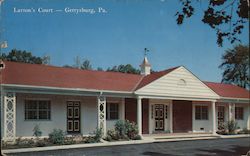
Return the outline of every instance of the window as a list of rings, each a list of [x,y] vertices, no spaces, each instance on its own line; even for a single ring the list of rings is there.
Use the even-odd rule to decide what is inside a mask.
[[[107,103],[106,116],[107,120],[115,120],[119,119],[119,109],[118,105],[119,107],[118,103]]]
[[[198,120],[208,120],[208,106],[195,106],[195,119]]]
[[[181,86],[186,86],[186,81],[184,79],[180,79],[177,84]]]
[[[238,120],[243,120],[243,115],[244,117],[243,112],[243,107],[235,107],[235,119]]]
[[[25,100],[25,120],[50,120],[51,118],[51,110],[50,101],[42,100]]]

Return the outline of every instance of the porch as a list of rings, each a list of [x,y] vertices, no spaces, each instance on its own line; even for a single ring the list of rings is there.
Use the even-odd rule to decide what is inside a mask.
[[[245,104],[240,104],[210,101],[208,100],[175,98],[174,100],[169,98],[144,97],[138,96],[137,98],[133,97],[105,95],[100,96],[91,94],[87,95],[72,95],[50,94],[22,93],[6,92],[4,95],[4,105],[2,109],[4,110],[3,118],[3,122],[4,129],[2,129],[4,140],[10,141],[18,137],[33,137],[33,130],[36,125],[40,126],[43,136],[47,136],[54,128],[58,128],[70,134],[79,133],[77,134],[88,135],[94,131],[97,127],[102,129],[105,135],[108,130],[113,128],[117,120],[127,120],[136,122],[138,126],[139,134],[143,136],[173,137],[180,136],[184,137],[205,135],[215,135],[220,123],[231,119],[235,119],[235,106],[243,106],[244,120],[239,120],[240,128],[249,127],[249,107]],[[34,105],[34,103],[49,103],[46,107],[39,104],[34,108],[27,105]]]

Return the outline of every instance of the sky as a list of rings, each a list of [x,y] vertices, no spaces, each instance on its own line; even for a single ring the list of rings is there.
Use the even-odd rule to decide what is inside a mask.
[[[158,71],[176,66],[183,65],[202,80],[220,82],[222,78],[222,70],[218,68],[221,62],[221,56],[226,50],[234,47],[226,39],[222,48],[216,44],[216,32],[207,25],[201,22],[203,5],[198,6],[194,16],[185,22],[179,27],[176,22],[175,12],[182,7],[178,0],[98,0],[73,0],[69,1],[65,0],[5,0],[1,8],[2,28],[1,41],[8,41],[8,48],[1,50],[6,53],[14,49],[25,50],[31,52],[36,56],[42,56],[49,55],[51,59],[51,65],[60,66],[74,64],[74,58],[78,56],[83,59],[88,59],[94,68],[101,67],[104,69],[115,65],[126,64],[131,64],[138,69],[144,57],[144,47],[150,50],[147,57],[152,66],[153,70]],[[247,24],[240,38],[243,44],[249,44],[248,31],[249,28]],[[85,13],[67,12],[71,9],[81,9],[85,9]],[[53,12],[38,12],[45,9],[49,10],[53,9]],[[96,13],[90,13],[88,9],[94,9]]]

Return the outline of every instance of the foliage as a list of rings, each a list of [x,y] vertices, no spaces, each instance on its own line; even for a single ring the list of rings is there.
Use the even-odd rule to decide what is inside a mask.
[[[181,6],[182,4],[181,10],[176,13],[177,18],[176,21],[178,25],[179,25],[183,24],[184,20],[189,18],[193,16],[196,10],[196,6],[204,7],[205,4],[206,6],[205,10],[203,10],[204,14],[202,20],[202,22],[208,25],[213,29],[216,31],[217,37],[217,43],[220,47],[221,46],[223,45],[223,41],[226,37],[232,44],[236,41],[240,41],[240,40],[238,36],[241,34],[244,27],[244,24],[248,22],[248,14],[249,6],[247,0],[234,0],[230,1],[224,0],[212,0],[206,1],[198,0],[194,1],[190,0],[180,0]],[[197,3],[201,3],[199,4],[197,6]]]
[[[39,137],[42,136],[42,131],[40,130],[40,126],[39,125],[35,125],[34,129],[33,130],[33,136]]]
[[[39,139],[35,142],[35,146],[38,147],[45,147],[46,146],[48,141],[45,139]]]
[[[140,135],[135,135],[133,139],[134,140],[141,140],[142,139]]]
[[[113,66],[112,68],[108,68],[107,71],[119,72],[124,73],[125,73],[140,74],[140,70],[135,68],[130,64],[125,65]]]
[[[247,46],[241,45],[237,45],[232,49],[228,49],[222,57],[222,64],[218,67],[224,70],[222,82],[234,84],[244,88],[248,88],[250,83],[249,62],[249,47]]]
[[[103,68],[99,67],[98,66],[97,71],[104,71]]]
[[[103,135],[103,133],[102,129],[98,128],[95,128],[97,129],[93,132],[94,136],[88,136],[85,141],[85,143],[93,143],[100,142]]]
[[[218,131],[217,132],[218,134],[225,135],[229,135],[236,134],[236,130],[238,129],[237,126],[237,122],[233,121],[235,120],[232,120],[228,121],[223,124],[222,125]]]
[[[125,138],[127,131],[126,122],[123,120],[119,120],[115,123],[115,127],[114,125],[115,129],[115,131],[116,131],[119,138],[120,139],[121,139]]]
[[[244,128],[244,129],[238,132],[238,134],[250,134],[250,130],[246,128]]]
[[[0,55],[0,58],[4,60],[16,62],[20,62],[34,64],[41,64],[43,63],[43,59],[40,57],[33,56],[31,52],[28,52],[24,50],[25,51],[14,49],[12,51],[7,54],[3,53],[1,57]]]
[[[133,139],[133,141],[138,134],[138,126],[133,122],[129,122],[129,120],[125,120],[126,135],[127,135],[129,139]]]
[[[64,142],[64,132],[60,129],[54,129],[49,135],[49,140],[54,144],[63,144]]]
[[[100,142],[101,139],[103,135],[103,133],[102,129],[98,128],[96,128],[96,130],[94,132],[94,139],[96,142]]]
[[[117,133],[114,129],[110,129],[112,130],[108,130],[107,133],[106,140],[109,141],[115,140],[119,140],[119,137]]]
[[[131,122],[128,120],[118,120],[115,124],[115,129],[113,130],[109,130],[107,131],[107,135],[106,139],[107,141],[116,140],[126,140],[130,139],[135,140],[141,139],[139,135],[138,134],[138,129],[137,125],[133,122]]]
[[[233,121],[235,120],[231,120],[226,123],[226,127],[228,131],[228,134],[235,134],[235,132],[237,128],[237,122]]]
[[[85,70],[92,70],[92,66],[89,60],[87,59],[85,59],[81,65],[80,69]]]
[[[64,68],[76,68],[70,65],[63,65]]]
[[[35,144],[35,143],[34,139],[23,139],[20,137],[18,138],[17,138],[15,143],[16,143],[17,146],[22,147],[29,147]]]

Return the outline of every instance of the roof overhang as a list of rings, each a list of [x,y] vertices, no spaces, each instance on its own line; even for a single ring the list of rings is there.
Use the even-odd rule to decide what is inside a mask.
[[[176,100],[180,100],[195,101],[205,101],[216,102],[217,100],[218,99],[211,98],[207,98],[191,97],[186,97],[182,96],[184,97],[170,96],[166,96],[152,95],[140,94],[136,94],[137,97],[151,99],[161,99]]]
[[[100,96],[100,95],[112,97],[134,97],[134,96],[133,92],[121,91],[102,90],[89,89],[79,88],[65,88],[57,87],[39,86],[26,85],[12,84],[2,84],[3,90],[5,92],[25,93],[40,94],[47,94],[64,95],[83,96]]]
[[[221,98],[216,101],[221,102],[236,103],[246,103],[250,104],[250,99],[248,98],[239,98],[225,97],[219,97]]]

